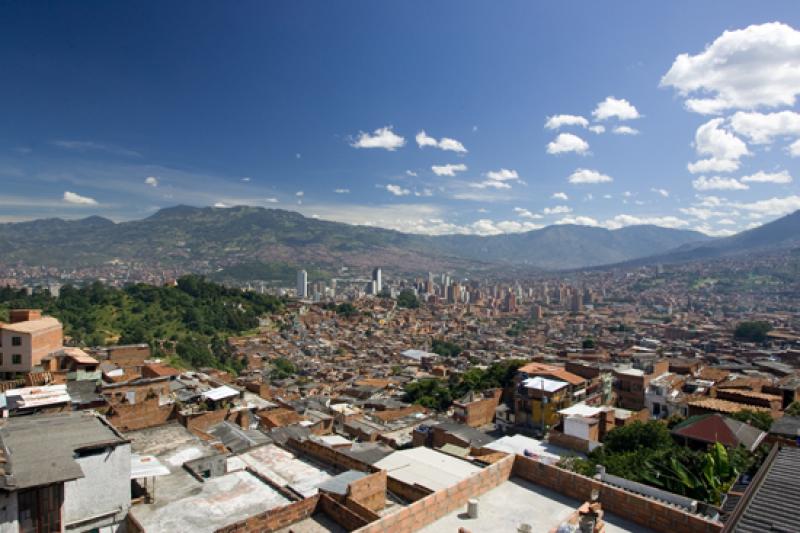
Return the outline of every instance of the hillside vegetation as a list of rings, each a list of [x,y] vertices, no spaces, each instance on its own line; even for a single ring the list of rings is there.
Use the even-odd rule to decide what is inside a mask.
[[[38,308],[62,321],[66,334],[74,344],[85,346],[112,344],[149,343],[157,354],[170,354],[174,351],[186,364],[194,367],[209,366],[223,367],[237,370],[237,363],[229,358],[223,342],[227,336],[239,334],[257,327],[259,316],[282,310],[283,302],[275,297],[232,289],[210,282],[199,276],[189,275],[179,279],[176,286],[159,287],[142,284],[129,285],[121,289],[107,286],[99,282],[81,288],[66,286],[61,289],[59,298],[55,298],[45,291],[27,295],[25,291],[8,288],[0,288],[0,320],[8,320],[8,310],[14,308]]]

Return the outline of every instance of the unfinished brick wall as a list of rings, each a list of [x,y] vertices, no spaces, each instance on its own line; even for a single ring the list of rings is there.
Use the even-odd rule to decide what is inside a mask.
[[[590,441],[554,430],[550,430],[548,434],[548,441],[552,444],[583,453],[589,453]]]
[[[387,474],[385,470],[380,470],[361,479],[351,482],[348,488],[348,497],[357,502],[371,511],[378,511],[384,508],[386,499],[387,479]]]
[[[387,477],[387,490],[390,492],[406,501],[414,502],[422,499],[434,492],[425,487],[418,485],[412,485],[390,477]]]
[[[509,478],[514,462],[514,456],[509,456],[486,468],[477,474],[463,480],[454,486],[429,495],[396,512],[359,529],[359,533],[382,533],[387,530],[396,533],[411,533],[418,530],[461,507],[465,506],[468,499],[473,498],[486,492],[503,483]]]
[[[367,463],[358,460],[343,454],[336,450],[308,439],[302,441],[290,437],[288,444],[291,448],[308,455],[328,465],[333,465],[345,470],[355,470],[365,472],[376,472],[378,469]]]
[[[348,531],[356,530],[368,524],[369,520],[361,516],[360,514],[340,503],[326,494],[321,494],[319,498],[319,509],[332,519],[339,525]]]
[[[305,499],[255,515],[244,520],[216,530],[215,533],[265,533],[274,531],[288,526],[311,516],[317,508],[320,496],[316,495]]]
[[[179,414],[178,417],[180,421],[188,430],[192,431],[196,430],[204,432],[210,427],[225,421],[229,413],[228,409],[220,409],[218,410],[187,414]]]
[[[174,418],[174,404],[159,405],[159,398],[151,398],[136,404],[115,404],[111,406],[111,409],[107,417],[109,422],[117,429],[124,432],[148,428],[163,425]]]
[[[502,394],[502,389],[492,389],[490,397],[465,404],[455,403],[456,407],[461,407],[464,412],[464,416],[454,414],[454,418],[459,422],[472,427],[479,427],[490,423],[494,420],[496,408],[498,407]],[[460,410],[456,409],[456,414]],[[491,391],[486,391],[487,394]]]
[[[634,522],[662,533],[671,533],[678,531],[689,533],[715,533],[721,531],[722,524],[691,514],[640,495],[623,490],[558,467],[545,464],[523,456],[516,456],[511,474],[580,501],[590,500],[593,489],[599,492],[599,499],[605,511],[616,514]]]

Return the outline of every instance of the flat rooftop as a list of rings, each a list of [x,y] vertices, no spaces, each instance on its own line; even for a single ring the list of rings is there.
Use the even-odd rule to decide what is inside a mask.
[[[169,470],[169,474],[155,478],[155,503],[135,505],[130,512],[148,533],[171,533],[177,531],[210,532],[271,509],[289,504],[289,500],[258,478],[243,470],[200,481],[190,474],[183,466],[185,462],[218,454],[215,450],[177,423],[127,433],[134,453],[154,456]]]
[[[470,519],[466,513],[466,505],[421,529],[420,532],[427,533],[455,532],[462,528],[476,533],[494,531],[515,532],[523,522],[531,525],[534,532],[545,532],[557,527],[571,516],[578,507],[583,503],[522,479],[512,478],[478,497],[478,518]],[[616,515],[605,513],[603,519],[606,524],[606,533],[647,533],[653,530],[639,526]]]
[[[292,453],[273,444],[268,444],[252,449],[245,453],[236,456],[238,460],[254,471],[280,486],[289,487],[306,498],[317,494],[319,485],[331,479],[332,475],[320,466],[298,457]],[[233,463],[229,463],[230,469]]]
[[[186,474],[191,482],[184,484],[179,492],[169,492],[157,489],[156,503],[135,505],[130,512],[148,533],[173,533],[179,531],[191,531],[197,533],[212,533],[219,529],[268,510],[290,504],[289,500],[248,472],[240,471],[205,480],[201,482]],[[164,480],[175,476],[174,475],[157,478],[156,487]]]

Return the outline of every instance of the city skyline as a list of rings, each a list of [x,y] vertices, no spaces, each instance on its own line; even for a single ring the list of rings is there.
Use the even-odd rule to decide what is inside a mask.
[[[511,3],[504,9],[474,4],[463,10],[450,3],[395,6],[362,4],[285,6],[245,3],[233,10],[207,4],[189,12],[174,6],[108,6],[98,3],[41,7],[23,4],[5,6],[0,64],[11,81],[1,87],[6,119],[0,133],[1,222],[56,216],[72,219],[96,214],[115,220],[137,219],[174,204],[227,207],[246,204],[294,210],[312,217],[427,234],[462,233],[486,235],[529,230],[562,222],[615,228],[646,223],[726,236],[800,209],[800,192],[795,181],[800,150],[800,118],[795,101],[800,87],[800,19],[790,2],[683,4],[656,7],[580,4],[581,10]]]

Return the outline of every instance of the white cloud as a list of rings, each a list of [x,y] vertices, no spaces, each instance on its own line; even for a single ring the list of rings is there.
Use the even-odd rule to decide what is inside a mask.
[[[718,216],[722,216],[726,214],[725,212],[717,211],[703,207],[688,207],[686,208],[680,208],[679,211],[684,214],[705,221]]]
[[[698,154],[703,155],[708,155],[717,160],[736,160],[745,155],[749,155],[747,145],[740,139],[721,127],[724,121],[722,118],[715,118],[698,127],[695,136],[695,147]]]
[[[510,189],[511,185],[503,181],[487,180],[483,180],[485,181],[470,184],[469,186],[474,188],[481,189],[491,188],[498,189]]]
[[[279,201],[278,199],[273,197],[268,197],[270,198],[265,198],[265,202],[270,203],[278,203]]]
[[[589,123],[587,119],[582,116],[565,114],[561,114],[548,117],[545,124],[545,128],[550,129],[558,129],[563,126],[579,126],[584,128],[588,127]]]
[[[448,151],[452,151],[460,153],[466,153],[467,150],[462,143],[456,140],[451,138],[444,137],[440,139],[438,147],[443,150]]]
[[[669,197],[669,193],[670,192],[665,189],[661,188],[651,188],[651,191],[656,193],[662,196],[663,197]]]
[[[669,228],[679,228],[688,226],[688,222],[677,217],[671,216],[641,217],[625,214],[619,214],[605,221],[604,226],[609,229],[617,229],[628,226],[635,225],[654,225]]]
[[[793,106],[800,89],[800,33],[784,23],[775,22],[750,26],[744,29],[724,32],[702,52],[696,55],[685,53],[678,55],[671,67],[661,80],[660,85],[674,87],[687,99],[685,105],[691,111],[704,114],[716,114],[729,109],[755,109],[761,107]]]
[[[736,233],[736,231],[728,228],[714,228],[707,224],[700,224],[694,227],[695,230],[703,233],[709,236],[716,237],[725,237],[730,236]]]
[[[299,197],[303,197],[304,195],[304,191],[297,191],[295,194],[295,196]]]
[[[412,193],[410,190],[394,184],[389,184],[384,188],[392,194],[396,196],[406,196]]]
[[[551,199],[557,199],[567,201],[569,198],[567,194],[563,192],[555,192],[551,197]]]
[[[415,177],[417,176],[417,172],[410,170],[406,170],[405,172],[407,176]]]
[[[730,206],[750,212],[766,216],[778,216],[787,214],[800,209],[800,196],[794,195],[780,198],[776,197],[770,199],[746,203],[731,203]]]
[[[519,176],[517,170],[511,170],[503,168],[497,171],[490,171],[485,174],[491,180],[500,181],[519,180]]]
[[[692,181],[693,188],[700,191],[715,190],[746,190],[750,187],[734,178],[728,178],[717,176],[710,177],[700,176],[700,177]]]
[[[731,128],[736,132],[748,138],[755,144],[770,144],[775,137],[800,135],[800,114],[792,111],[784,111],[766,114],[755,112],[747,112],[739,111],[730,117]]]
[[[794,142],[788,147],[788,149],[791,157],[800,157],[800,140],[798,140]]]
[[[145,184],[153,187],[157,187],[159,185],[159,181],[156,177],[152,176],[150,176],[145,178],[144,182]]]
[[[552,208],[544,208],[542,212],[546,215],[565,214],[572,212],[572,209],[569,207],[564,205],[560,205]]]
[[[61,140],[55,140],[50,144],[64,149],[81,152],[92,151],[101,151],[116,155],[131,157],[141,157],[141,154],[135,151],[113,145],[89,141]]]
[[[626,120],[637,119],[641,116],[636,108],[628,101],[624,99],[619,99],[609,96],[604,101],[600,102],[592,113],[593,117],[597,120],[605,120],[611,118],[616,118],[620,120]]]
[[[456,172],[462,172],[467,170],[467,166],[464,164],[448,164],[444,165],[432,165],[431,170],[438,176],[455,176]]]
[[[424,188],[421,190],[415,190],[414,192],[414,196],[421,197],[429,197],[433,196],[433,190],[429,188]]]
[[[470,187],[481,189],[491,188],[498,189],[510,189],[511,185],[507,182],[512,181],[521,182],[518,172],[516,170],[502,168],[495,171],[489,171],[485,174],[488,179],[481,182],[469,184]]]
[[[539,219],[544,218],[539,213],[534,213],[527,209],[519,207],[515,207],[514,212],[519,216],[523,218],[534,219]]]
[[[788,171],[784,170],[783,171],[772,173],[768,173],[761,171],[751,175],[745,176],[739,179],[743,182],[766,183],[787,184],[792,182],[792,178]]]
[[[600,223],[595,219],[590,217],[584,216],[568,216],[570,217],[565,217],[555,222],[556,225],[571,224],[575,225],[594,226],[600,226]]]
[[[437,141],[437,139],[426,134],[425,130],[421,130],[415,137],[417,143],[420,148],[428,146],[436,147],[445,151],[453,151],[459,153],[465,153],[468,151],[461,142],[451,138],[444,137]]]
[[[404,146],[406,141],[403,137],[396,134],[392,131],[392,126],[384,126],[386,127],[376,129],[372,134],[360,132],[358,138],[350,145],[355,148],[379,148],[393,151]]]
[[[699,173],[718,172],[732,172],[738,169],[740,164],[738,160],[720,159],[711,158],[707,159],[699,160],[693,163],[690,162],[687,166],[689,172],[695,174]]]
[[[438,141],[434,138],[427,135],[423,129],[416,135],[415,139],[417,143],[420,148],[427,146],[432,146],[436,147],[438,145]]]
[[[560,133],[553,142],[548,143],[547,148],[547,154],[557,154],[570,152],[574,152],[579,154],[583,154],[587,152],[589,148],[589,144],[578,136],[568,133]]]
[[[333,191],[337,194],[346,194],[350,193],[350,190],[347,188],[338,188]]]
[[[605,127],[602,125],[593,125],[588,128],[588,130],[596,134],[601,134],[605,132]]]
[[[613,133],[620,135],[637,135],[641,132],[638,130],[625,125],[614,128]]]
[[[227,208],[230,206],[222,202],[217,202],[213,204],[213,207],[218,208]]]
[[[609,176],[601,173],[595,170],[587,169],[581,169],[579,168],[568,177],[569,184],[593,184],[610,182],[614,180]]]
[[[65,191],[63,195],[63,200],[68,203],[76,205],[98,205],[98,202],[94,199],[89,197],[83,196],[73,192]]]

